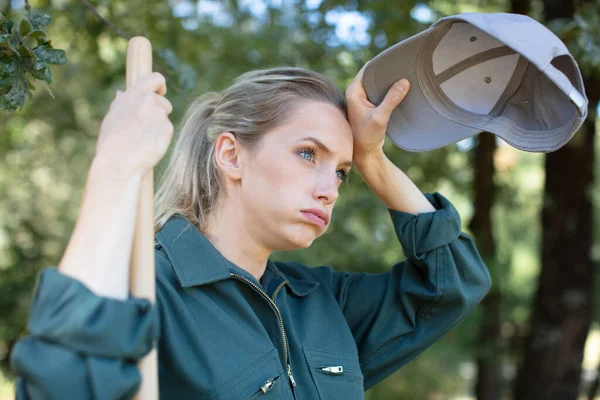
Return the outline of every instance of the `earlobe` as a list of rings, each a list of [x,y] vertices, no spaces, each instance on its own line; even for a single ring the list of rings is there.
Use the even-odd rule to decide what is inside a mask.
[[[216,140],[215,145],[215,157],[217,164],[224,174],[235,180],[240,179],[241,175],[240,161],[239,158],[241,146],[235,135],[230,132],[222,132]]]

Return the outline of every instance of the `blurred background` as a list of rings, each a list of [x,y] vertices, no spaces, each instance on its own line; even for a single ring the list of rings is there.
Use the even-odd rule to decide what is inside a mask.
[[[487,133],[432,152],[410,153],[386,143],[386,153],[425,192],[440,191],[460,210],[464,230],[474,236],[493,278],[493,288],[484,301],[455,328],[409,364],[367,392],[367,399],[483,400],[586,399],[600,398],[599,381],[600,353],[600,323],[598,263],[600,259],[599,225],[600,188],[595,177],[600,165],[597,108],[600,97],[600,3],[596,0],[466,0],[462,1],[250,0],[184,0],[180,1],[148,0],[0,0],[0,13],[17,22],[27,16],[27,9],[53,17],[46,31],[54,47],[65,50],[68,62],[52,66],[53,81],[45,87],[40,81],[20,112],[0,111],[0,400],[15,398],[9,360],[12,345],[25,334],[32,293],[40,270],[57,264],[65,248],[77,217],[88,169],[93,156],[100,123],[117,90],[124,88],[126,39],[136,35],[147,36],[154,46],[154,70],[167,76],[168,96],[175,108],[171,119],[177,126],[187,105],[199,94],[223,89],[241,72],[280,65],[302,66],[324,73],[344,90],[364,63],[388,47],[424,29],[440,17],[470,11],[523,13],[543,22],[563,39],[581,67],[590,103],[588,120],[566,146],[550,155],[518,151]],[[311,265],[327,264],[348,271],[386,271],[403,257],[386,209],[355,171],[342,188],[330,230],[307,250],[275,254],[276,259],[295,259]],[[163,162],[154,171],[158,180]]]

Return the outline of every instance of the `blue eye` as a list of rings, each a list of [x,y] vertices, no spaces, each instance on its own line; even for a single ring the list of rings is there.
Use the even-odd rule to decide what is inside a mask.
[[[302,157],[309,161],[312,161],[314,156],[312,153],[304,152],[302,152]]]
[[[306,148],[308,149],[301,149],[298,153],[301,157],[310,162],[313,162],[314,160],[315,150],[310,148]]]
[[[342,170],[338,170],[337,173],[338,173],[338,177],[342,182],[346,180],[348,176],[348,172],[347,174],[346,171]]]
[[[305,160],[309,162],[314,163],[314,158],[316,154],[316,149],[311,147],[301,149],[297,151],[298,156],[299,155]],[[339,180],[343,182],[347,180],[348,174],[349,173],[344,170],[338,170],[337,169],[336,174]]]

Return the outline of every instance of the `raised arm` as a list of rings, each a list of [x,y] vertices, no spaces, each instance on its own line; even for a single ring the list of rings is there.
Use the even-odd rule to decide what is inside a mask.
[[[461,231],[461,222],[457,211],[447,199],[437,193],[425,195],[436,211],[416,215],[395,210],[389,210],[397,236],[407,260],[394,265],[388,273],[338,272],[329,267],[316,268],[324,283],[330,287],[342,310],[356,342],[364,379],[365,391],[410,361],[440,338],[453,327],[484,298],[491,286],[490,275],[470,237]]]
[[[118,93],[102,123],[96,154],[89,172],[79,217],[58,269],[47,269],[42,272],[35,293],[28,323],[29,336],[16,343],[11,356],[11,365],[17,375],[17,399],[82,399],[86,398],[113,399],[130,398],[139,388],[140,378],[136,363],[150,351],[159,334],[158,312],[148,300],[130,297],[128,288],[129,266],[140,184],[145,172],[156,164],[165,153],[172,138],[173,127],[168,118],[172,106],[163,96],[166,91],[164,76],[155,73],[139,80],[134,87]]]
[[[162,96],[166,91],[165,78],[157,72],[139,80],[132,89],[124,92],[119,91],[102,123],[96,154],[90,169],[79,216],[73,233],[59,266],[59,271],[81,281],[96,294],[124,300],[128,294],[129,267],[139,190],[143,174],[155,165],[165,153],[172,138],[173,126],[167,117],[172,109],[171,104]]]

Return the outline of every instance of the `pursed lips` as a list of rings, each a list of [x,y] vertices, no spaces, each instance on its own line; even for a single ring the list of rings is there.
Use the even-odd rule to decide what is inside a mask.
[[[300,211],[308,218],[306,219],[308,219],[321,226],[326,226],[329,222],[329,215],[326,213],[320,210],[316,209],[308,209]]]

